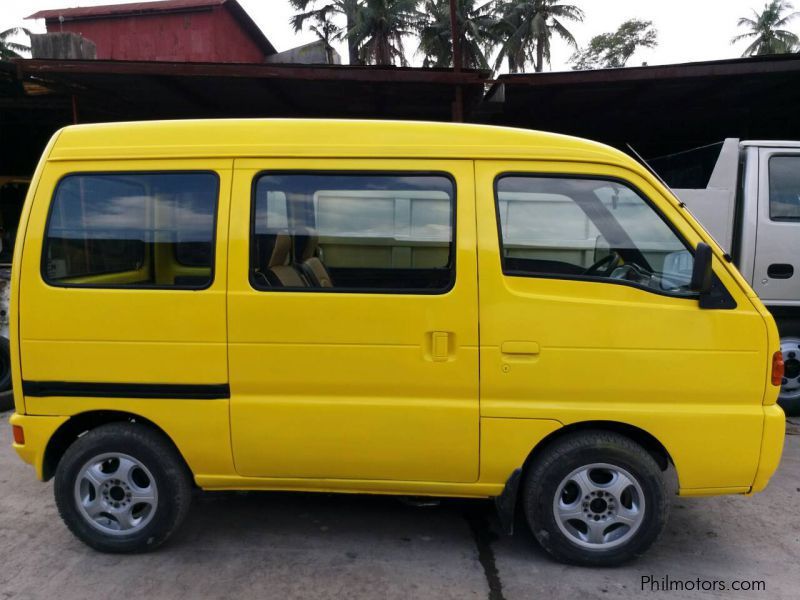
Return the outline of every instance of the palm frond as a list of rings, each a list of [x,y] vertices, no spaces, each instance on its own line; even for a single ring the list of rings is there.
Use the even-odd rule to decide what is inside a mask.
[[[791,21],[800,16],[800,12],[795,11],[791,13],[780,19],[775,22],[775,27],[783,27],[787,25]]]
[[[800,13],[793,10],[793,3],[783,0],[772,0],[760,13],[753,10],[754,18],[742,17],[737,21],[737,25],[748,30],[730,39],[732,44],[746,40],[751,42],[744,51],[743,56],[747,56],[786,53],[793,52],[798,44],[798,36],[784,28],[791,21],[798,17]]]
[[[553,19],[553,23],[552,26],[556,33],[563,39],[572,47],[577,49],[578,45],[576,40],[572,33],[557,19]]]
[[[21,27],[14,27],[0,32],[0,41],[4,41],[9,38],[14,36],[21,35],[25,35],[30,36],[31,32],[27,28]]]
[[[754,32],[747,32],[749,33],[744,33],[736,36],[732,38],[731,42],[732,44],[744,40],[754,37],[758,35],[758,33]]]

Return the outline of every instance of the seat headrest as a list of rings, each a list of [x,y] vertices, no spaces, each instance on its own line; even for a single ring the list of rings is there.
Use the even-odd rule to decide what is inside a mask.
[[[267,266],[270,267],[280,266],[288,264],[291,248],[291,239],[287,232],[276,232],[272,251],[269,257]]]
[[[295,248],[294,253],[296,262],[302,262],[312,257],[316,256],[318,247],[318,235],[314,229],[307,227],[298,227],[295,231]]]

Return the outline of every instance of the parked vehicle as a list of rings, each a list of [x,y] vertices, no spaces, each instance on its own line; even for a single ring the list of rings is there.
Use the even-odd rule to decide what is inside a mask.
[[[612,565],[639,555],[653,543],[665,525],[674,484],[680,495],[749,494],[763,490],[781,458],[785,419],[776,401],[783,372],[775,321],[731,262],[671,193],[635,161],[601,144],[552,134],[470,125],[398,122],[227,120],[70,126],[53,137],[37,169],[21,220],[12,286],[12,354],[17,413],[12,416],[14,447],[44,481],[54,477],[55,500],[66,525],[84,542],[101,551],[126,552],[153,549],[166,540],[187,514],[192,483],[203,489],[288,490],[495,498],[501,519],[510,528],[518,504],[540,544],[559,560],[586,565]]]
[[[722,146],[715,167],[706,187],[698,189],[674,189],[676,193],[728,254],[775,318],[781,338],[781,347],[785,363],[785,371],[779,402],[788,414],[800,414],[800,142],[778,141],[753,141],[741,142],[737,139],[727,139]],[[682,153],[684,162],[693,154]]]
[[[5,411],[13,408],[13,394],[11,388],[11,362],[9,341],[8,337],[10,286],[10,269],[0,266],[0,411]]]
[[[0,177],[0,411],[10,410],[13,406],[13,395],[11,389],[11,362],[9,342],[9,318],[11,263],[15,236],[23,202],[29,181],[24,177]]]

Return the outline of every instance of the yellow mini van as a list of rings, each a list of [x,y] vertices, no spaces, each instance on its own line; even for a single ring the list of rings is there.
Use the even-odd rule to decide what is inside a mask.
[[[616,150],[589,141],[536,132],[470,125],[392,122],[231,120],[70,126],[54,135],[35,173],[22,216],[14,260],[11,341],[16,412],[12,419],[15,449],[43,481],[55,477],[55,500],[66,525],[82,540],[99,551],[124,552],[154,549],[173,533],[187,513],[192,485],[208,490],[293,490],[495,498],[502,522],[510,528],[515,508],[524,512],[539,543],[560,560],[589,565],[613,565],[644,552],[664,527],[674,486],[681,495],[747,494],[763,490],[780,461],[785,417],[776,404],[782,373],[778,334],[772,318],[729,260],[679,201],[640,165]]]

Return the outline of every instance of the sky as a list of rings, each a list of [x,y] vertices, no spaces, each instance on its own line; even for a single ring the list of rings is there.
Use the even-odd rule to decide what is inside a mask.
[[[594,35],[615,30],[625,20],[632,18],[651,20],[659,33],[659,46],[639,52],[628,62],[629,66],[640,65],[645,62],[652,65],[739,57],[747,44],[730,45],[730,40],[737,32],[737,19],[742,16],[751,16],[753,9],[762,10],[766,0],[570,0],[585,11],[585,21],[568,25],[579,43],[584,46]],[[284,50],[314,40],[314,35],[307,32],[295,34],[287,23],[293,12],[287,0],[238,0],[278,50]],[[0,0],[0,31],[22,25],[34,32],[44,32],[44,21],[27,21],[23,18],[41,9],[108,4],[124,4],[124,0]],[[552,70],[566,70],[573,50],[562,42],[555,40],[552,51]],[[414,44],[406,48],[412,65],[421,65],[422,57],[414,53]],[[790,28],[796,33],[800,33],[800,17]],[[346,61],[346,50],[341,44],[336,48]]]

